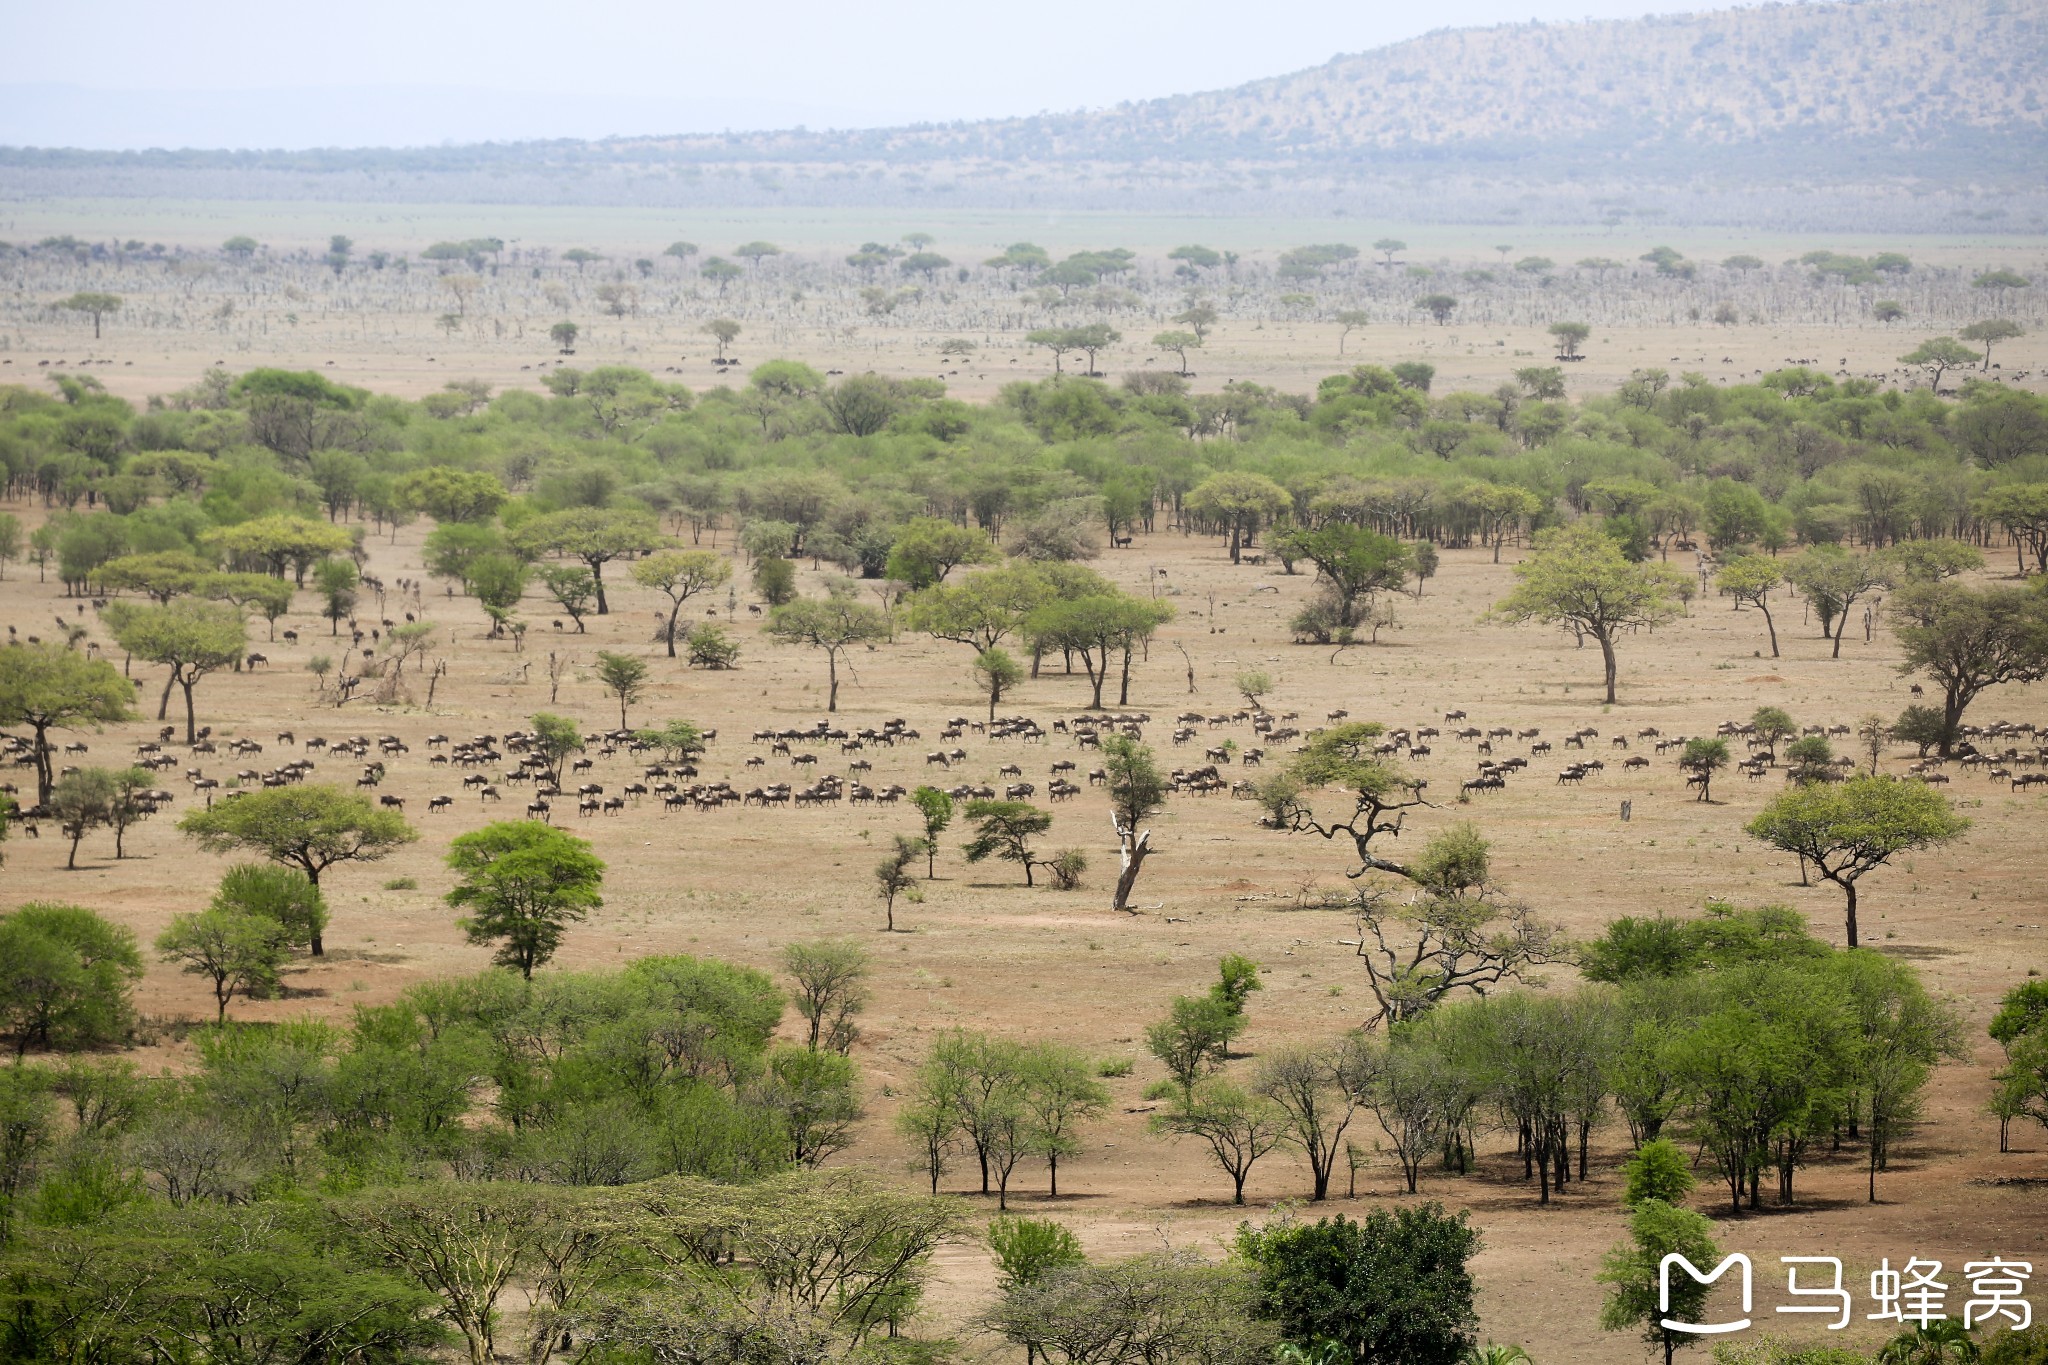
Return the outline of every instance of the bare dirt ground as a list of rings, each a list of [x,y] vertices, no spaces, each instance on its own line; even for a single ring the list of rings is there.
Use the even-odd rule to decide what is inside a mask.
[[[598,968],[642,953],[700,953],[772,969],[783,944],[830,934],[856,935],[874,951],[876,994],[859,1047],[869,1118],[847,1160],[916,1186],[887,1119],[934,1032],[961,1026],[1062,1041],[1136,1063],[1053,1203],[1037,1194],[1043,1171],[1021,1171],[1014,1206],[1067,1219],[1095,1254],[1173,1245],[1206,1248],[1308,1188],[1304,1167],[1278,1154],[1255,1171],[1248,1212],[1229,1207],[1227,1181],[1193,1148],[1148,1137],[1142,1089],[1160,1075],[1140,1039],[1172,995],[1205,988],[1221,954],[1243,951],[1269,968],[1236,1069],[1278,1043],[1357,1027],[1370,1002],[1343,912],[1294,908],[1313,889],[1341,887],[1344,862],[1327,844],[1257,828],[1251,804],[1220,796],[1172,801],[1128,917],[1104,908],[1114,858],[1103,796],[1090,790],[1060,807],[1048,845],[1086,848],[1096,869],[1078,893],[1023,888],[1008,866],[963,864],[953,830],[922,902],[897,908],[902,934],[884,935],[869,873],[889,835],[912,830],[912,813],[885,807],[663,814],[657,802],[606,819],[556,812],[609,863],[605,907],[569,936],[559,967]],[[1460,707],[1477,723],[1537,727],[1554,740],[1585,724],[1611,735],[1699,733],[1769,702],[1812,724],[1896,714],[1908,697],[1886,629],[1866,643],[1854,629],[1836,661],[1795,604],[1779,610],[1785,657],[1770,659],[1760,617],[1710,597],[1673,626],[1622,645],[1622,703],[1600,704],[1598,655],[1551,631],[1478,624],[1511,579],[1482,552],[1452,552],[1381,645],[1342,652],[1290,646],[1283,624],[1311,586],[1272,567],[1234,566],[1214,541],[1158,533],[1097,563],[1129,590],[1161,592],[1180,610],[1135,675],[1129,709],[1151,712],[1147,736],[1173,762],[1200,762],[1199,744],[1173,750],[1164,721],[1180,709],[1235,712],[1234,673],[1256,665],[1279,679],[1269,705],[1317,725],[1331,709],[1397,724],[1431,724]],[[345,1016],[431,975],[479,970],[488,958],[455,930],[441,858],[452,836],[517,808],[481,810],[451,769],[429,766],[428,734],[503,733],[548,706],[548,651],[576,659],[555,707],[595,730],[618,719],[587,667],[600,647],[650,653],[656,681],[633,721],[685,717],[721,732],[701,768],[741,786],[797,775],[781,758],[748,770],[755,728],[806,724],[824,715],[824,659],[759,637],[742,595],[736,623],[747,644],[737,672],[692,673],[652,655],[653,600],[625,584],[587,635],[554,632],[541,602],[523,655],[483,637],[483,616],[465,599],[426,595],[448,671],[432,708],[317,704],[305,659],[339,651],[302,596],[298,646],[259,643],[269,667],[201,683],[200,722],[266,744],[257,766],[279,761],[275,733],[400,735],[410,746],[386,780],[425,837],[386,863],[330,872],[330,956],[290,977],[289,999],[234,1005],[236,1017]],[[2015,1153],[1998,1155],[1996,1123],[1981,1112],[1997,1049],[1980,1031],[2001,992],[2048,961],[2048,904],[2039,849],[2048,799],[1960,773],[1949,791],[1975,823],[1957,846],[1911,858],[1865,882],[1865,929],[1961,1000],[1979,1040],[1975,1061],[1940,1072],[1926,1122],[1868,1206],[1857,1152],[1802,1173],[1798,1208],[1728,1219],[1705,1185],[1694,1202],[1722,1219],[1721,1243],[1757,1259],[1759,1323],[1773,1326],[1781,1254],[1838,1254],[1859,1294],[1878,1258],[1941,1258],[1959,1291],[1961,1262],[1996,1255],[2048,1262],[2048,1133],[2015,1128]],[[1410,821],[1410,839],[1466,816],[1482,824],[1502,883],[1580,936],[1620,914],[1695,911],[1705,899],[1790,902],[1839,939],[1840,898],[1746,838],[1740,827],[1779,784],[1724,778],[1710,804],[1692,801],[1670,754],[1627,776],[1612,750],[1603,776],[1561,788],[1550,757],[1467,809],[1447,802],[1475,762],[1471,745],[1444,738],[1418,766],[1448,805]],[[1475,1265],[1485,1337],[1526,1344],[1539,1361],[1634,1362],[1639,1344],[1597,1331],[1599,1257],[1622,1232],[1615,1172],[1626,1134],[1613,1125],[1596,1137],[1596,1178],[1541,1209],[1499,1134],[1475,1178],[1426,1175],[1423,1196],[1471,1211],[1486,1243]],[[195,852],[165,817],[132,832],[123,861],[96,835],[71,873],[55,833],[9,841],[0,907],[51,897],[97,905],[150,941],[174,913],[202,905],[225,861]],[[931,741],[947,716],[981,714],[964,649],[909,635],[857,658],[838,717],[848,727],[903,716]],[[1053,761],[1086,758],[1064,734],[1030,747],[970,735],[954,781],[990,782],[1011,761],[1042,786]],[[994,1284],[986,1255],[968,1244],[945,1251],[930,1308],[934,1327],[957,1331]],[[0,588],[0,623],[37,634],[78,607],[15,565]],[[199,981],[153,965],[138,994],[148,1014],[202,1016],[211,1003]],[[1084,682],[1051,674],[1023,689],[1012,708],[1050,723],[1087,707]],[[371,572],[420,578],[420,527],[372,543]],[[927,781],[926,742],[870,752],[876,783]],[[1980,700],[1971,718],[2048,720],[2040,692],[2003,688]],[[152,718],[88,736],[89,762],[115,762],[157,729]],[[1404,1199],[1391,1160],[1361,1172],[1354,1210]],[[623,753],[593,775],[613,790],[640,775]],[[1208,729],[1206,743],[1253,740],[1242,723]],[[348,781],[354,766],[324,758],[317,779]],[[181,1045],[146,1052],[146,1064],[183,1065]],[[145,705],[161,688],[154,669],[138,669]],[[427,814],[428,797],[454,795],[453,813]],[[1368,1146],[1377,1134],[1367,1114],[1350,1134]],[[242,763],[221,757],[204,765],[223,779]],[[1192,659],[1198,691],[1189,696],[1180,648]],[[845,771],[830,747],[817,771]],[[1849,1337],[1884,1335],[1860,1320]]]

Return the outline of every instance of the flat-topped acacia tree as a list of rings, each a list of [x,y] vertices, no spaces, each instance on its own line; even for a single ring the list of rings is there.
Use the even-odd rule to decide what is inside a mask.
[[[298,867],[317,888],[321,873],[336,863],[378,861],[420,836],[396,810],[379,809],[365,797],[325,783],[296,787],[270,788],[242,793],[206,809],[189,812],[178,826],[208,852],[223,853],[246,848],[282,865]],[[322,937],[316,928],[309,945],[313,956],[324,956]]]
[[[101,725],[133,718],[133,686],[112,664],[54,644],[26,644],[0,648],[0,726],[26,725],[32,733],[31,750],[37,781],[37,805],[47,805],[54,782],[48,730]]]
[[[1662,564],[1629,562],[1618,543],[1590,518],[1540,534],[1534,552],[1514,567],[1518,586],[1492,609],[1489,617],[1506,622],[1541,621],[1593,638],[1602,648],[1606,702],[1616,702],[1617,665],[1614,644],[1621,633],[1662,624],[1679,614],[1681,573]]]

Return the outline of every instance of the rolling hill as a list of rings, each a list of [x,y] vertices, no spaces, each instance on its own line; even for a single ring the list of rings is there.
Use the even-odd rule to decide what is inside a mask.
[[[1957,211],[1986,219],[2011,195],[2036,219],[2048,149],[2048,0],[1851,0],[1847,3],[1783,4],[1640,19],[1447,30],[1234,88],[1062,114],[898,128],[488,143],[456,147],[258,152],[0,149],[24,193],[167,194],[656,204],[885,203],[940,192],[961,204],[1227,208],[1217,196],[1262,204],[1273,193],[1347,196],[1365,185],[1428,180],[1449,187],[1657,186],[1698,197],[1834,186],[1975,200]]]

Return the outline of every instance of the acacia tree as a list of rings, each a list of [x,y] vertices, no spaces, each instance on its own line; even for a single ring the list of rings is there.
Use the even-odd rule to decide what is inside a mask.
[[[861,1034],[854,1018],[864,1010],[871,996],[867,984],[871,968],[868,952],[852,940],[842,939],[792,944],[784,949],[782,964],[795,983],[790,999],[808,1026],[807,1046],[813,1051],[824,1049],[845,1055]]]
[[[633,564],[632,575],[637,584],[659,591],[672,603],[662,634],[670,658],[677,657],[676,643],[678,618],[684,604],[692,596],[724,584],[731,578],[732,566],[726,557],[711,551],[661,550],[647,556]]]
[[[80,291],[52,305],[59,309],[87,314],[92,318],[95,339],[100,339],[103,318],[120,310],[124,301],[118,296],[108,293],[92,291]]]
[[[985,650],[977,656],[972,669],[988,698],[988,719],[993,724],[997,707],[1005,695],[1023,683],[1026,676],[1024,669],[1009,652],[999,647]]]
[[[891,631],[887,617],[878,609],[858,602],[849,590],[832,591],[825,600],[805,599],[773,608],[766,632],[787,643],[806,645],[824,652],[828,661],[828,712],[836,711],[840,656],[853,645],[888,639]]]
[[[927,879],[935,879],[935,861],[938,835],[948,828],[954,815],[954,802],[949,792],[927,785],[921,785],[910,794],[910,801],[918,810],[924,824],[923,849],[928,861]]]
[[[322,871],[339,862],[376,862],[419,837],[398,812],[374,807],[367,798],[324,783],[253,790],[211,807],[190,812],[179,822],[179,829],[196,840],[203,849],[217,854],[245,848],[281,864],[298,867],[317,888]],[[323,956],[322,936],[316,925],[309,943],[313,956]]]
[[[1977,588],[1943,582],[1914,584],[1899,591],[1892,604],[1894,630],[1905,652],[1899,672],[1924,674],[1942,688],[1943,702],[1940,753],[1947,757],[1958,738],[1964,711],[1987,688],[2004,683],[2037,681],[2048,675],[2048,596],[2021,588],[1999,585]]]
[[[26,725],[31,731],[31,754],[36,771],[38,805],[47,805],[53,784],[49,730],[93,726],[132,719],[133,687],[112,664],[54,644],[25,644],[0,648],[0,726]]]
[[[519,527],[510,537],[513,548],[529,559],[551,553],[582,560],[589,570],[595,594],[597,615],[609,614],[602,574],[604,564],[616,558],[653,552],[663,544],[659,528],[651,513],[636,509],[576,507],[539,516]]]
[[[648,675],[648,667],[645,661],[635,656],[599,650],[597,669],[598,676],[607,691],[617,696],[620,707],[620,729],[628,729],[628,706],[642,698]]]
[[[1741,555],[1725,564],[1715,578],[1720,591],[1734,598],[1738,608],[1742,605],[1754,606],[1764,615],[1773,658],[1780,657],[1779,645],[1767,599],[1770,592],[1784,582],[1784,571],[1775,561],[1760,555]]]
[[[1519,585],[1489,613],[1495,619],[1512,622],[1539,620],[1593,638],[1602,648],[1606,702],[1616,702],[1616,638],[1622,633],[1666,623],[1678,613],[1681,574],[1663,564],[1630,563],[1615,540],[1588,519],[1540,534],[1533,553],[1513,568]]]
[[[1173,614],[1172,606],[1111,590],[1107,593],[1054,600],[1033,612],[1027,625],[1035,645],[1079,654],[1092,687],[1092,706],[1103,706],[1103,689],[1110,669],[1121,659],[1118,705],[1128,704],[1131,666],[1138,652]]]
[[[546,963],[556,952],[569,923],[580,921],[603,903],[599,894],[606,865],[591,852],[588,842],[540,821],[499,821],[454,839],[445,861],[461,880],[445,897],[447,904],[469,912],[456,922],[473,944],[498,943],[493,961],[530,979],[535,968]]]
[[[1947,370],[1963,368],[1984,358],[1979,353],[1950,336],[1926,339],[1912,351],[1898,358],[1901,363],[1920,367],[1929,373],[1931,391],[1938,395],[1942,378]]]
[[[874,874],[877,887],[876,894],[885,903],[885,932],[894,932],[893,910],[896,898],[915,889],[915,878],[907,869],[924,850],[922,842],[913,836],[895,835],[892,849],[878,862]]]
[[[1779,795],[1745,827],[1749,834],[1782,851],[1794,854],[1844,891],[1846,944],[1852,949],[1860,945],[1857,915],[1859,879],[1901,853],[1952,841],[1968,829],[1970,821],[1955,815],[1947,799],[1923,782],[1860,774],[1840,783],[1801,784]]]
[[[1290,554],[1313,562],[1336,608],[1337,627],[1357,626],[1378,592],[1399,590],[1415,566],[1412,548],[1400,541],[1348,523],[1334,522],[1315,530],[1285,533],[1283,548]]]
[[[187,712],[186,743],[197,742],[194,688],[205,675],[240,662],[246,648],[246,623],[239,609],[229,606],[181,599],[160,607],[143,607],[126,603],[111,603],[103,615],[121,646],[135,657],[170,667],[170,672],[160,702],[157,720],[166,716],[172,686],[182,688]]]
[[[1155,1133],[1197,1138],[1208,1144],[1215,1161],[1233,1181],[1233,1204],[1244,1205],[1244,1186],[1254,1163],[1287,1140],[1286,1115],[1268,1099],[1252,1095],[1220,1078],[1200,1084],[1170,1109],[1155,1115],[1150,1124]]]
[[[1031,840],[1049,829],[1053,818],[1051,814],[1022,801],[978,799],[969,800],[964,815],[975,827],[975,837],[962,849],[967,862],[977,863],[991,857],[1019,864],[1023,869],[1027,886],[1034,886],[1033,867],[1040,862],[1030,847]]]
[[[1832,627],[1833,647],[1831,657],[1839,657],[1842,636],[1849,619],[1849,607],[1862,595],[1885,582],[1886,566],[1875,556],[1853,554],[1836,544],[1815,545],[1798,555],[1785,569],[1785,579],[1806,596],[1822,623],[1824,638],[1828,638]]]
[[[1242,471],[1225,471],[1210,476],[1187,493],[1184,504],[1187,513],[1228,530],[1231,563],[1241,563],[1242,548],[1262,525],[1282,517],[1293,502],[1284,488],[1266,476]]]
[[[1726,740],[1716,737],[1695,737],[1687,741],[1679,762],[1680,767],[1692,774],[1689,783],[1696,782],[1699,788],[1698,802],[1710,801],[1711,782],[1717,773],[1729,765],[1730,751]]]
[[[1120,873],[1115,886],[1112,910],[1128,911],[1130,895],[1144,862],[1152,852],[1151,831],[1139,829],[1140,824],[1163,807],[1169,787],[1150,749],[1127,736],[1117,735],[1102,741],[1113,829],[1120,845]]]

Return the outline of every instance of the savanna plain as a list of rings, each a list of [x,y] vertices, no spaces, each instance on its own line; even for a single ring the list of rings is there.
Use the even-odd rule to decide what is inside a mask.
[[[83,1225],[49,1189],[100,1211],[166,1198],[162,1129],[206,1104],[239,1036],[325,1021],[324,1067],[426,987],[484,972],[507,941],[459,927],[457,837],[536,814],[602,860],[601,903],[572,918],[522,990],[678,954],[759,970],[787,988],[792,947],[854,944],[864,974],[841,1073],[756,1070],[819,1041],[793,1008],[712,1087],[772,1131],[747,1173],[851,1170],[908,1199],[935,1178],[906,1113],[930,1098],[931,1059],[959,1030],[1079,1058],[1082,1097],[1055,1138],[1014,1135],[1006,1214],[1063,1224],[1095,1263],[1169,1251],[1220,1262],[1241,1227],[1426,1204],[1470,1212],[1476,1341],[1519,1344],[1538,1362],[1641,1360],[1639,1330],[1602,1330],[1604,1257],[1632,1234],[1621,1168],[1659,1122],[1685,1155],[1715,1244],[1753,1257],[1768,1306],[1782,1256],[1840,1256],[1857,1297],[1881,1259],[2048,1261],[2048,1112],[2042,1044],[1986,1031],[2048,963],[2044,772],[2048,459],[2039,249],[1993,238],[1853,242],[1608,227],[1515,245],[1319,223],[830,219],[529,222],[522,241],[470,236],[466,207],[383,220],[342,204],[249,223],[231,203],[141,212],[115,203],[10,206],[0,401],[2,650],[67,654],[133,679],[133,715],[51,729],[54,767],[115,768],[161,754],[161,808],[115,833],[40,787],[21,687],[0,686],[19,811],[0,850],[0,916],[33,901],[89,907],[140,944],[131,1015],[75,1055],[134,1068],[161,1101],[100,1140],[135,1184],[84,1175],[85,1112],[62,1104],[6,1197],[17,1243]],[[1676,1062],[1661,1111],[1622,1078],[1643,974],[1617,970],[1620,919],[1712,923],[1707,906],[1790,907],[1830,959],[1862,954],[1905,969],[1948,1021],[1897,1115],[1874,1118],[1854,1060],[1731,1156],[1708,1087]],[[562,1088],[510,1125],[505,1074],[481,1063],[433,1130],[332,1110],[219,1139],[230,1197],[356,1200],[387,1182],[491,1174],[579,1189],[735,1169],[662,1143],[659,1119]],[[169,943],[244,853],[208,852],[180,821],[329,782],[418,836],[322,873],[324,952],[293,943],[220,997]],[[1588,1101],[1532,1100],[1482,1083],[1405,1166],[1385,1055],[1391,1033],[1527,997],[1604,1016]],[[912,1293],[858,1347],[964,1360],[1025,1359],[972,1136],[947,1130],[935,1188],[965,1205]],[[1968,823],[1893,854],[1856,884],[1860,945],[1846,942],[1843,891],[1759,831],[1775,802],[1867,784],[1872,772]],[[1336,1168],[1321,1202],[1300,1141],[1281,1140],[1234,1190],[1201,1138],[1159,1131],[1200,1096],[1267,1089],[1285,1060],[1380,1049],[1317,1101]],[[1943,688],[1913,643],[1998,593],[2023,656],[1938,732]],[[190,609],[246,618],[231,654],[192,689],[200,750],[140,618]],[[495,1348],[541,1360],[619,1322],[575,1317],[526,1264],[504,1290]],[[1131,835],[1103,781],[1124,727],[1171,782],[1136,822],[1150,837],[1126,907],[1110,904]],[[558,796],[541,798],[508,741],[544,714],[574,722]],[[993,643],[945,616],[996,574],[1036,579]],[[1014,795],[1049,821],[1020,863],[965,850]],[[571,1122],[615,1126],[604,1161],[503,1154]],[[1573,573],[1639,595],[1613,620],[1614,696]],[[1222,1037],[1155,1047],[1180,998],[1232,1001]],[[1318,837],[1370,788],[1388,803],[1365,875],[1350,836]],[[1461,916],[1482,926],[1386,986],[1376,940],[1406,953]],[[1785,1340],[1876,1350],[1900,1323],[1784,1327]],[[294,589],[272,620],[210,581],[270,572]],[[679,609],[635,568],[686,555],[706,584]],[[912,788],[963,789],[933,849],[891,852],[927,830]],[[1481,839],[1483,873],[1423,875],[1424,849]],[[689,775],[625,734],[687,721]],[[22,1070],[70,1064],[17,1013]],[[568,1346],[528,1345],[542,1308],[575,1322]],[[1753,725],[1775,710],[1795,729],[1759,746]],[[844,1321],[819,1359],[855,1358]]]

